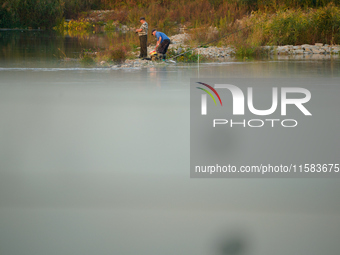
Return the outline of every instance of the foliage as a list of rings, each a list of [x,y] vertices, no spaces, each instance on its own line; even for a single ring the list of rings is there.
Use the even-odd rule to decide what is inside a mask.
[[[67,30],[74,35],[92,31],[94,23],[102,25],[106,22],[105,31],[115,30],[116,26],[123,24],[136,27],[140,26],[139,17],[145,16],[150,29],[155,28],[165,32],[181,23],[190,28],[190,40],[188,44],[192,47],[221,38],[222,36],[242,28],[249,27],[220,40],[216,40],[216,44],[222,45],[224,44],[243,45],[247,51],[262,45],[273,45],[314,43],[318,42],[331,44],[340,42],[340,0],[276,0],[272,1],[262,0],[157,0],[61,0],[0,0],[0,28],[44,28],[49,29],[56,25],[59,31]],[[102,15],[106,18],[92,22],[84,19],[89,10],[106,9],[114,10]],[[135,39],[131,39],[136,46],[140,44]],[[65,19],[74,18],[68,23],[64,23]]]
[[[266,48],[258,46],[244,45],[239,45],[235,48],[237,48],[236,52],[236,56],[237,58],[245,60],[246,59],[251,59],[255,57],[258,58],[263,58],[268,57],[270,56],[270,52],[274,49],[272,47],[268,47]]]
[[[116,23],[114,21],[110,21],[106,23],[105,27],[105,31],[115,31],[116,29]]]
[[[109,51],[109,60],[120,63],[126,60],[127,56],[127,50],[122,47],[114,49],[113,49]]]
[[[246,43],[253,45],[295,45],[320,43],[335,44],[340,44],[340,8],[330,4],[326,6],[316,9],[310,9],[304,10],[300,9],[296,10],[280,10],[274,15],[270,15],[261,11],[255,12],[253,14],[244,24],[252,24],[259,23],[248,30],[242,33],[241,37],[245,38]]]
[[[81,63],[85,65],[91,65],[95,64],[95,61],[89,54],[85,53],[80,59]]]
[[[110,48],[106,50],[104,50],[98,53],[96,58],[96,62],[104,61],[108,62],[121,63],[125,61],[127,59],[131,57],[130,54],[131,48],[128,44],[120,43],[122,44],[117,44],[110,46]]]
[[[93,28],[95,26],[88,21],[84,19],[80,19],[82,20],[72,20],[68,22],[67,27],[68,30],[77,31],[91,31]]]
[[[0,0],[0,27],[13,28],[17,27],[30,28],[34,28],[51,29],[55,25],[62,20],[63,14],[63,0],[11,0],[13,1],[5,0]]]
[[[179,62],[191,63],[195,63],[199,61],[202,62],[206,61],[206,58],[201,55],[198,55],[196,51],[190,48],[186,48],[188,49],[183,49],[183,51],[182,55],[178,56],[179,54],[173,49],[168,50],[167,54],[167,58],[171,58],[175,57],[174,59]]]

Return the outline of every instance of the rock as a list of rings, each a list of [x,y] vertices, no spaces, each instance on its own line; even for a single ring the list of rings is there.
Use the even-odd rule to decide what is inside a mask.
[[[323,43],[315,43],[315,47],[316,46],[322,47],[323,45]]]
[[[329,47],[327,47],[325,48],[322,49],[325,51],[325,54],[330,54],[331,50]]]
[[[324,54],[325,51],[324,50],[314,49],[313,50],[313,54]]]
[[[183,43],[191,37],[186,33],[182,33],[184,34],[178,34],[170,37],[170,40],[172,44],[185,44]]]
[[[299,50],[295,50],[294,53],[297,54],[304,54],[304,50],[300,49]]]

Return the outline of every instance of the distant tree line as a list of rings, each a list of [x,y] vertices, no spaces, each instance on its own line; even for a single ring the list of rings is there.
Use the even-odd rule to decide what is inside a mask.
[[[118,11],[127,13],[131,12],[131,17],[152,13],[154,15],[161,13],[160,18],[165,25],[168,21],[180,23],[189,22],[200,24],[215,24],[229,15],[228,22],[231,22],[243,15],[248,14],[253,10],[263,10],[269,12],[284,8],[307,8],[322,7],[332,2],[336,5],[340,5],[340,0],[278,0],[276,1],[266,0],[169,0],[78,0],[0,0],[0,28],[35,28],[50,29],[59,23],[65,18],[76,18],[83,12],[91,10],[108,9],[113,9]]]

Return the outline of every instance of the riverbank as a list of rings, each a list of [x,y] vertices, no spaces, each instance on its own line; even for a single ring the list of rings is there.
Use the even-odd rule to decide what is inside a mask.
[[[269,55],[265,59],[288,60],[330,60],[334,58],[340,58],[340,45],[324,45],[320,43],[314,45],[304,45],[294,46],[290,45],[280,46],[266,46],[260,48]],[[222,63],[231,61],[248,60],[248,57],[241,57],[237,54],[237,50],[234,46],[226,47],[220,47],[210,46],[212,47],[194,49],[191,54],[200,55],[200,63]],[[187,61],[181,61],[179,56],[174,58],[170,55],[166,62],[162,61],[139,60],[136,53],[136,59],[128,59],[119,63],[114,63],[103,61],[97,64],[101,66],[109,67],[113,69],[136,68],[144,68],[164,65],[167,64],[174,64]],[[186,47],[180,44],[171,44],[169,48],[180,55]],[[148,48],[149,52],[153,50],[154,46]]]
[[[208,46],[193,48],[186,44],[190,39],[190,35],[186,33],[170,36],[171,43],[168,50],[167,59],[179,62],[220,62],[227,61],[253,59],[256,51],[258,59],[264,58],[291,59],[329,59],[340,56],[340,45],[330,45],[321,43],[317,43],[313,45],[308,44],[300,45],[268,46],[262,46],[250,49],[238,48],[234,46],[224,46],[220,47],[214,46]],[[120,61],[120,63],[113,64],[107,61],[102,60],[96,62],[103,66],[110,66],[114,68],[139,67],[145,67],[157,65],[163,61],[156,62],[138,59],[139,51],[139,47],[134,51],[129,52],[130,59]],[[148,48],[148,52],[153,51],[156,45],[152,44]],[[188,61],[189,56],[191,59]]]
[[[248,58],[269,57],[277,55],[335,55],[339,54],[340,34],[340,8],[330,4],[321,8],[291,9],[280,9],[273,13],[258,10],[233,21],[223,20],[217,25],[205,25],[187,26],[180,24],[162,27],[170,31],[160,30],[169,34],[172,43],[169,48],[168,58],[175,57],[178,62],[197,62],[201,55],[201,61],[214,61],[221,58]],[[122,41],[116,41],[108,51],[97,58],[97,62],[108,61],[121,61],[125,59],[132,59],[139,55],[139,47],[138,37],[132,32],[134,28],[109,19],[118,14],[113,11],[93,11],[83,16],[84,20],[76,21],[70,21],[67,27],[70,34],[76,28],[83,27],[92,29],[91,23],[101,26],[100,31],[117,31],[129,34],[128,40]],[[149,34],[149,52],[154,50],[155,38]],[[116,55],[120,59],[115,59]]]
[[[155,67],[163,66],[168,65],[180,64],[182,62],[165,61],[167,62],[159,61],[152,61],[136,59],[134,60],[127,60],[120,64],[112,64],[105,62],[97,64],[103,67],[108,67],[112,69],[135,69]],[[264,61],[268,61],[275,60],[280,61],[295,60],[299,61],[310,60],[316,60],[329,61],[333,59],[339,59],[339,56],[319,54],[309,55],[295,54],[297,55],[283,55],[271,56],[273,57]],[[236,58],[238,57],[222,57],[210,61],[200,62],[200,64],[218,64],[216,65],[225,64],[229,64],[233,62],[243,61]],[[249,59],[244,59],[247,61]]]
[[[316,43],[313,45],[308,44],[298,45],[269,46],[252,47],[255,49],[256,48],[266,55],[301,55],[299,54],[308,55],[322,55],[335,54],[335,55],[340,53],[340,45],[331,45],[320,43]],[[216,46],[207,46],[203,47],[198,47],[195,51],[196,53],[209,58],[216,58],[231,57],[241,53],[243,47],[229,46],[218,47]],[[185,34],[180,34],[170,37],[172,44],[170,44],[169,49],[175,50],[179,54],[181,54],[182,50],[191,46],[184,44],[190,40],[190,34]],[[152,50],[154,46],[149,46],[148,51]]]

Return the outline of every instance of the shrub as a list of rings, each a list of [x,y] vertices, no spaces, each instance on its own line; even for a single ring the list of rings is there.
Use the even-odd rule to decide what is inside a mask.
[[[244,59],[261,58],[269,57],[270,55],[271,50],[274,50],[271,48],[266,48],[259,46],[244,45],[240,45],[235,48],[237,48],[236,53],[236,57],[240,59]]]
[[[80,19],[82,20],[72,20],[68,22],[67,29],[73,31],[91,31],[93,28],[95,26],[88,21],[84,19]]]
[[[340,43],[340,8],[331,5],[317,9],[308,9],[307,11],[297,10],[282,11],[277,13],[272,20],[268,20],[264,33],[265,43],[280,45],[291,44],[304,44],[308,43],[312,44],[318,42],[326,43],[330,44],[335,43]]]
[[[185,53],[179,56],[178,56],[177,52],[173,49],[168,50],[167,56],[169,57],[167,58],[172,58],[176,56],[177,57],[173,59],[179,62],[192,63],[198,62],[198,57],[200,61],[200,62],[204,62],[207,59],[201,55],[199,55],[194,51],[196,50],[191,50],[191,48],[186,48],[188,49],[183,49],[184,52]]]
[[[85,65],[91,65],[95,63],[95,60],[88,54],[83,54],[83,55],[80,59],[81,63]]]
[[[31,28],[41,28],[50,29],[62,20],[63,14],[63,0],[16,0],[10,1],[0,0],[0,27],[12,28],[16,27]]]
[[[125,61],[128,57],[128,54],[131,49],[129,46],[122,44],[118,45],[116,45],[112,47],[108,51],[103,54],[107,56],[108,56],[108,60],[117,63],[121,63]]]
[[[237,46],[242,45],[246,48],[252,48],[265,45],[290,45],[313,44],[318,42],[330,44],[340,44],[340,8],[330,4],[324,7],[316,9],[279,10],[275,14],[259,11],[254,12],[249,16],[234,24],[231,30],[235,31],[243,29],[225,38],[225,44],[231,44]],[[240,55],[243,55],[241,48]]]

